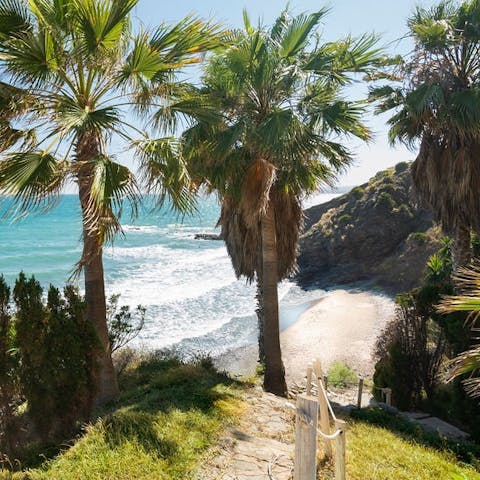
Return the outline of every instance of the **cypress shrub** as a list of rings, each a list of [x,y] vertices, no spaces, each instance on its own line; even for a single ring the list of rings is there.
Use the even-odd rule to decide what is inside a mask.
[[[22,272],[14,287],[14,299],[16,307],[16,337],[20,360],[19,376],[21,390],[28,403],[28,413],[42,439],[46,440],[54,436],[64,436],[73,431],[77,422],[85,420],[90,414],[92,396],[93,376],[92,350],[97,342],[92,327],[86,318],[84,301],[73,287],[66,287],[62,295],[58,289],[50,286],[45,304],[42,298],[43,291],[39,283],[33,276],[28,280]]]

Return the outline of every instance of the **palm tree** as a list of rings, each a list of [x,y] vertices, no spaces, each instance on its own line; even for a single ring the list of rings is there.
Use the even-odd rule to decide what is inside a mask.
[[[334,181],[336,173],[350,164],[352,155],[340,142],[342,136],[351,135],[365,140],[369,138],[369,131],[360,121],[365,106],[360,102],[348,101],[343,97],[343,88],[352,82],[351,72],[370,73],[375,63],[381,59],[380,52],[373,48],[377,38],[367,35],[356,39],[348,37],[337,42],[319,43],[318,26],[326,13],[325,8],[315,13],[292,16],[284,10],[271,29],[253,26],[244,12],[244,30],[237,33],[236,42],[229,48],[213,56],[207,65],[203,80],[205,85],[198,95],[204,100],[206,114],[183,134],[184,149],[195,181],[218,193],[222,207],[219,222],[237,277],[244,276],[250,281],[258,280],[261,319],[265,365],[264,388],[281,396],[287,392],[280,346],[277,283],[295,271],[298,240],[302,223],[301,199],[304,194],[316,191],[320,186]]]
[[[83,251],[78,267],[84,271],[87,312],[101,343],[95,354],[97,367],[95,403],[99,404],[116,397],[118,390],[108,340],[102,246],[121,230],[120,217],[126,200],[134,213],[139,199],[138,181],[127,167],[115,161],[113,148],[126,150],[139,159],[141,176],[161,201],[167,193],[177,209],[184,210],[189,207],[188,177],[181,159],[175,155],[177,148],[175,140],[168,136],[154,137],[147,134],[157,127],[167,130],[174,104],[176,112],[182,112],[182,101],[188,115],[188,87],[177,80],[175,73],[180,67],[201,61],[202,53],[217,45],[221,32],[218,26],[190,16],[174,26],[163,25],[154,31],[131,32],[130,13],[139,0],[1,0],[0,5],[0,28],[2,35],[0,46],[1,75],[4,83],[25,93],[30,100],[13,120],[30,134],[28,145],[8,141],[8,136],[0,136],[4,148],[9,148],[0,161],[0,189],[4,199],[14,204],[10,210],[22,214],[31,210],[48,208],[58,197],[67,181],[77,183],[82,215]]]
[[[478,331],[475,326],[480,316],[480,266],[475,264],[467,268],[463,268],[458,271],[456,278],[456,283],[462,288],[462,293],[458,295],[450,296],[445,297],[437,308],[440,313],[467,312],[474,331]],[[477,373],[480,372],[480,345],[475,345],[471,349],[466,351],[459,355],[450,363],[449,374],[451,380],[457,377],[469,374],[475,375],[463,381],[467,391],[471,396],[476,397],[480,396],[480,378]]]
[[[387,86],[374,90],[372,99],[381,99],[378,111],[397,110],[390,120],[390,138],[392,142],[399,140],[412,147],[420,144],[418,156],[412,166],[414,184],[421,200],[430,206],[445,232],[453,237],[453,269],[456,273],[459,268],[468,264],[471,259],[470,232],[480,230],[480,199],[478,195],[480,184],[480,165],[476,157],[480,142],[480,0],[465,1],[459,4],[446,0],[429,9],[417,8],[408,23],[415,46],[410,57],[400,62],[399,67],[394,76],[403,82],[400,87]]]

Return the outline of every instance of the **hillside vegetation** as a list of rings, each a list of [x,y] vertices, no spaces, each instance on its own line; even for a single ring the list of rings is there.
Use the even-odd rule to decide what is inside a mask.
[[[431,214],[419,206],[415,199],[408,163],[403,162],[393,168],[380,172],[368,182],[329,202],[307,209],[304,232],[300,244],[299,269],[298,280],[304,286],[321,286],[368,281],[395,292],[405,291],[417,286],[423,274],[421,266],[425,264],[429,256],[439,249],[440,230],[433,223]]]

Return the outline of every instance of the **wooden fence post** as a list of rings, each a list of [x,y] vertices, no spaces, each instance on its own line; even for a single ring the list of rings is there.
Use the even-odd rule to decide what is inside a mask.
[[[330,415],[328,405],[328,399],[326,396],[326,392],[323,386],[321,379],[318,379],[318,389],[320,413],[320,428],[323,433],[327,435],[331,435],[330,422]],[[324,448],[325,456],[329,458],[332,456],[332,442],[328,439],[324,439]]]
[[[388,405],[386,406],[391,406],[391,402],[392,390],[391,388],[384,388],[385,398],[385,403]]]
[[[344,421],[336,419],[335,426],[336,430],[340,430],[340,434],[335,438],[335,480],[346,480],[346,440],[345,433],[347,424]]]
[[[306,391],[306,395],[309,396],[311,395],[312,384],[312,380],[313,368],[310,364],[307,369],[307,380]]]
[[[314,365],[315,375],[316,373],[316,378],[322,379],[323,375],[323,372],[320,359],[318,357],[315,361]]]
[[[358,391],[357,408],[360,409],[361,407],[362,402],[363,386],[364,380],[361,376],[359,379]]]
[[[295,453],[294,480],[315,480],[317,473],[317,436],[318,414],[318,400],[314,397],[303,395],[297,396],[297,408],[295,438]]]

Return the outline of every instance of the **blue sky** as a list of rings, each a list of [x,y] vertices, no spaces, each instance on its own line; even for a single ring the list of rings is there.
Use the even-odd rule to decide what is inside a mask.
[[[389,46],[391,52],[406,54],[411,46],[409,40],[396,41],[406,35],[406,20],[416,5],[428,6],[434,4],[434,0],[425,0],[420,2],[413,0],[331,0],[327,3],[316,0],[291,0],[290,5],[294,12],[313,11],[323,6],[329,6],[331,10],[324,23],[324,39],[333,40],[348,34],[359,35],[365,32],[375,32],[382,35],[382,43]],[[203,17],[211,17],[228,25],[239,27],[242,25],[242,9],[246,8],[253,23],[255,19],[262,18],[264,24],[270,24],[287,3],[282,0],[140,0],[135,12],[137,19],[146,26],[153,27],[163,22],[177,22],[189,13],[195,13]],[[348,144],[355,150],[356,164],[339,180],[342,185],[354,185],[364,182],[378,171],[401,161],[414,159],[415,153],[401,147],[393,148],[388,144],[385,117],[372,117],[368,117],[368,123],[375,133],[374,140],[368,146],[355,141]],[[356,96],[362,87],[353,90]]]

